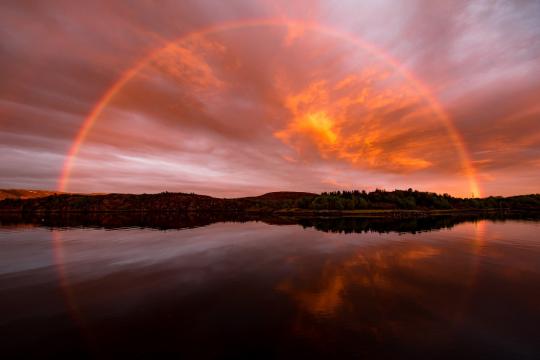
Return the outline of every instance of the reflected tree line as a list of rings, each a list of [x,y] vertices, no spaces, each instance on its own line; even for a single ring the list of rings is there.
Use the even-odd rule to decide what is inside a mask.
[[[448,229],[460,223],[484,220],[498,221],[513,220],[540,221],[540,213],[523,212],[519,213],[498,213],[462,214],[401,218],[375,217],[346,217],[342,216],[328,217],[313,216],[309,217],[287,216],[262,216],[254,214],[197,213],[175,213],[171,212],[157,213],[127,212],[125,213],[94,213],[86,214],[78,213],[38,215],[34,214],[4,214],[0,216],[0,226],[6,227],[29,226],[39,226],[52,229],[95,228],[111,229],[136,228],[144,228],[160,230],[166,230],[196,228],[224,222],[242,223],[256,221],[274,225],[299,225],[305,228],[312,228],[320,231],[338,233],[359,233],[370,232],[387,233],[391,232],[406,233],[412,233],[442,229]]]

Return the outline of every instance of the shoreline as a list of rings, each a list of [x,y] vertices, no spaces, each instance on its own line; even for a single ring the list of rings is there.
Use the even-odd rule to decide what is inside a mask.
[[[94,211],[78,210],[51,210],[51,209],[32,211],[25,210],[3,209],[0,208],[0,216],[5,215],[36,215],[49,216],[68,215],[117,214],[200,214],[205,213],[217,215],[271,215],[280,216],[324,218],[328,217],[335,218],[414,218],[419,217],[442,216],[477,215],[488,214],[536,214],[540,213],[540,209],[432,209],[419,210],[397,209],[373,209],[351,210],[321,210],[299,209],[295,208],[291,209],[279,209],[275,210],[265,209],[227,210],[218,209],[214,210],[207,209],[203,211],[190,209],[126,209]]]

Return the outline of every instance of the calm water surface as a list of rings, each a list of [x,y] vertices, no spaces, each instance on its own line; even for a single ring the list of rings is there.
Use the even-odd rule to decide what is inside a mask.
[[[523,220],[495,221],[486,220],[429,224],[413,221],[388,224],[367,220],[305,220],[301,221],[247,222],[221,222],[183,229],[109,226],[104,228],[94,226],[58,227],[3,223],[0,230],[0,347],[2,354],[35,355],[67,353],[91,357],[107,357],[122,353],[142,354],[150,352],[175,353],[186,358],[281,358],[303,357],[408,358],[414,356],[428,358],[540,358],[540,222]]]

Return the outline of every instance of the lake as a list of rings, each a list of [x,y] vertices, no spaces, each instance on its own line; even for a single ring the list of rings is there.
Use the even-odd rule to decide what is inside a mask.
[[[218,216],[168,215],[108,215],[67,218],[2,219],[0,229],[0,337],[2,354],[43,356],[61,353],[87,357],[108,357],[121,354],[173,353],[185,358],[412,358],[447,358],[482,357],[540,359],[540,222],[537,217],[522,216],[516,219],[471,217],[446,217],[414,219],[225,219]]]

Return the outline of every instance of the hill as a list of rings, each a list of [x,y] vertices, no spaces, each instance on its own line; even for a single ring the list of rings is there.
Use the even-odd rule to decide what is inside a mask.
[[[341,191],[318,194],[302,192],[273,192],[259,196],[230,199],[216,198],[204,195],[166,192],[155,194],[107,194],[103,195],[63,194],[55,194],[44,197],[26,198],[8,198],[0,201],[0,211],[26,213],[59,213],[78,212],[85,213],[123,211],[162,212],[230,212],[267,213],[278,212],[284,214],[308,214],[328,212],[359,213],[372,211],[394,213],[398,212],[411,214],[415,212],[489,210],[511,210],[532,211],[540,210],[540,194],[535,194],[509,197],[467,198],[457,198],[449,195],[409,190],[378,190],[368,193],[364,191]]]
[[[318,195],[318,194],[306,192],[271,192],[255,197],[251,197],[251,199],[270,200],[296,200],[300,198],[307,197],[313,197]]]
[[[62,193],[54,191],[38,190],[12,189],[0,189],[0,200],[7,199],[27,199],[43,197],[49,196]]]

